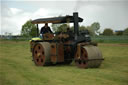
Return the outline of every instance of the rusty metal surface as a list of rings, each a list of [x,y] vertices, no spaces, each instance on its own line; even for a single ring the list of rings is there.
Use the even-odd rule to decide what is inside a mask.
[[[63,43],[58,43],[57,46],[58,53],[57,60],[59,62],[64,62],[64,48]]]
[[[36,42],[31,41],[30,44],[30,50],[32,53],[35,43]]]
[[[79,55],[79,53],[76,54],[75,62],[78,67],[81,68],[94,68],[95,67],[96,68],[100,66],[102,62],[102,60],[103,60],[101,51],[98,49],[98,47],[90,45],[85,45],[87,46],[82,46],[80,51],[78,50],[77,52],[81,52],[81,55]]]
[[[48,65],[50,62],[50,43],[46,42],[39,42],[41,43],[36,43],[35,47],[34,45],[33,55],[33,59],[35,63],[37,66],[41,66]]]
[[[56,43],[51,43],[51,62],[56,63],[57,61],[57,47]]]
[[[46,33],[44,34],[43,35],[43,40],[53,40],[54,38],[54,34],[50,33]]]

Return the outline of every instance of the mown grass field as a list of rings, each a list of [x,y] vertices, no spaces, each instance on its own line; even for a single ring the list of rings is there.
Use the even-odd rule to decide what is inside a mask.
[[[25,41],[16,41],[18,42],[12,41],[0,41],[0,85],[128,85],[128,44],[109,44],[111,43],[106,44],[102,43],[103,44],[99,44],[99,47],[102,51],[105,60],[101,66],[100,68],[92,69],[81,69],[77,68],[74,64],[72,64],[69,66],[57,66],[39,67],[35,66],[32,60],[31,54],[29,50],[29,42]]]

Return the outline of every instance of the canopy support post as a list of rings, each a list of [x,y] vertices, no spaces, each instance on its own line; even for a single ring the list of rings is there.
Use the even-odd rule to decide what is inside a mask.
[[[37,26],[37,38],[39,36],[39,32],[38,23]]]

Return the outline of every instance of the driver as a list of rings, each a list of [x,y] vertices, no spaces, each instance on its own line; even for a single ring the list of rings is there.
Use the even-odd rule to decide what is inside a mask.
[[[42,34],[49,33],[53,33],[48,25],[48,23],[45,23],[45,24],[41,29],[40,33]]]

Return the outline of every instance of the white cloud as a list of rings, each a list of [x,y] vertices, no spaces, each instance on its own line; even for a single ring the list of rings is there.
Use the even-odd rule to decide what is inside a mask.
[[[8,1],[61,1],[59,0],[5,0]],[[63,1],[78,1],[76,0],[60,0]]]
[[[33,13],[31,17],[35,19],[36,18],[40,18],[49,17],[53,11],[49,9],[39,8],[38,10]]]
[[[73,11],[74,11],[73,8],[75,7],[75,3],[73,2],[64,2],[66,1],[60,2],[62,1],[58,2],[35,2],[32,1],[32,2],[25,3],[23,2],[14,3],[14,1],[12,5],[11,3],[5,4],[8,6],[0,6],[2,7],[1,16],[2,16],[1,19],[1,32],[2,34],[6,32],[12,33],[15,34],[20,34],[20,31],[22,26],[27,20],[32,19],[42,18],[51,17],[62,15],[66,15],[68,14],[72,15]],[[104,2],[89,2],[87,1],[80,4],[81,5],[78,11],[80,16],[81,17],[85,20],[84,21],[82,24],[86,26],[91,24],[94,22],[98,22],[101,24],[101,28],[102,30],[107,27],[109,27],[115,30],[119,30],[122,29],[122,30],[128,26],[127,21],[128,23],[128,13],[127,9],[128,7],[128,3],[126,2]],[[22,7],[19,6],[21,5]],[[84,0],[80,0],[82,1]],[[89,0],[91,1],[93,0]],[[11,5],[13,6],[10,6]]]
[[[58,9],[54,9],[44,8],[39,8],[38,10],[33,13],[31,17],[33,18],[31,19],[40,18],[44,18],[49,17],[60,16],[58,15],[63,14],[63,11]]]
[[[30,18],[30,13],[25,13],[23,10],[15,8],[9,8],[5,7],[7,8],[2,9],[2,15],[1,24],[2,22],[1,27],[1,34],[4,34],[6,32],[11,33],[15,35],[16,34],[20,34],[20,31],[22,26],[25,22],[27,20]]]
[[[0,35],[1,33],[1,2],[0,4]]]
[[[20,9],[14,8],[10,8],[10,12],[11,10],[12,14],[16,15],[14,14],[18,14],[22,12],[22,10]]]
[[[94,22],[99,22],[101,26],[101,29],[99,30],[103,31],[106,28],[110,28],[114,30],[114,31],[117,30],[124,30],[127,26],[128,28],[128,23],[127,25],[128,19],[128,15],[127,17],[128,12],[126,8],[127,8],[128,5],[125,4],[128,4],[128,3],[122,3],[124,2],[120,3],[122,2],[118,3],[120,2],[112,3],[105,3],[101,2],[99,3],[90,3],[90,4],[88,3],[83,7],[80,8],[79,13],[81,13],[83,18],[85,19],[83,23],[83,24],[87,26],[88,25],[92,24]]]
[[[60,10],[56,10],[56,11],[49,9],[40,8],[36,11],[32,13],[33,12],[27,12],[21,9],[15,8],[9,8],[5,7],[3,11],[2,9],[2,19],[1,19],[2,21],[1,34],[4,34],[5,32],[12,33],[14,35],[20,34],[20,33],[22,26],[27,20],[32,19],[42,18],[46,17],[45,18],[47,17],[56,16],[56,13],[60,13],[62,11]]]
[[[49,14],[49,11],[43,8],[41,8],[37,10],[34,14],[34,16],[45,16]]]

